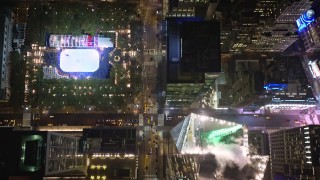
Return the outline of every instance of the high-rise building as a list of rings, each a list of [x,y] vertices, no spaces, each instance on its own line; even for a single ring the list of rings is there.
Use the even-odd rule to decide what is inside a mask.
[[[308,1],[299,1],[301,2],[296,2],[284,9],[284,11],[276,18],[275,23],[282,24],[293,24],[297,19],[299,17],[305,12],[309,9],[311,8],[311,6],[312,2]]]
[[[245,131],[243,126],[235,123],[217,119],[208,116],[197,114],[192,113],[173,128],[170,132],[173,139],[176,145],[177,151],[183,153],[200,154],[209,151],[210,147],[222,144],[240,144],[246,148],[248,147],[247,136],[247,131]],[[237,142],[236,139],[241,139],[241,143]]]
[[[14,30],[13,33],[14,31],[13,46],[14,50],[20,52],[21,49],[23,49],[23,46],[25,42],[26,36],[26,23],[19,23],[15,24]]]
[[[13,21],[13,16],[14,16],[12,12],[8,10],[0,10],[0,100],[4,101],[8,101],[11,95],[10,76],[10,55],[12,51],[12,35]]]
[[[249,149],[249,153],[253,155],[269,155],[269,146],[268,137],[268,133],[263,130],[260,129],[256,130],[253,129],[248,131],[248,137]]]
[[[198,158],[196,155],[188,154],[184,155],[180,154],[172,154],[167,157],[166,174],[166,178],[169,179],[173,179],[171,178],[178,179],[182,179],[186,178],[190,180],[198,180],[199,178],[199,167]]]
[[[319,50],[320,46],[320,21],[317,19],[316,19],[307,26],[299,31],[299,36],[303,43],[305,51],[309,53]]]
[[[86,172],[84,155],[78,152],[79,139],[75,137],[64,134],[42,131],[21,130],[12,128],[0,128],[0,142],[3,144],[0,149],[0,179],[4,179],[12,177],[28,177],[31,179],[43,179],[44,177],[69,176],[74,176],[85,177]]]
[[[172,109],[176,109],[185,110],[191,107],[200,107],[201,94],[207,91],[212,84],[214,80],[221,71],[220,42],[220,21],[207,21],[213,19],[220,20],[216,14],[219,5],[219,1],[201,0],[197,1],[189,0],[170,0],[168,1],[163,1],[164,7],[163,11],[166,18],[167,52],[167,77],[166,100],[165,107],[168,112]]]
[[[253,155],[249,154],[248,137],[248,131],[246,127],[240,124],[230,122],[200,114],[191,113],[191,114],[173,128],[170,132],[175,148],[174,155],[168,157],[168,167],[172,168],[167,172],[178,178],[186,176],[190,179],[263,179],[268,157],[259,155]],[[190,172],[196,173],[196,176],[190,177]],[[180,166],[186,167],[187,171]],[[233,168],[235,165],[237,168]]]
[[[189,108],[193,102],[197,100],[198,95],[205,91],[213,82],[211,76],[208,74],[216,74],[221,72],[220,41],[220,23],[216,21],[203,21],[203,19],[199,17],[192,17],[190,18],[167,18],[167,26],[168,24],[167,33],[168,36],[167,41],[167,86],[166,93],[167,97],[166,102],[167,107],[180,108]]]
[[[299,127],[285,130],[281,130],[274,132],[269,135],[270,147],[271,170],[273,178],[276,179],[287,178],[309,180],[316,180],[320,175],[320,143],[319,139],[320,133],[320,126],[316,125],[308,125],[310,126]]]
[[[83,132],[82,143],[81,148],[83,152],[90,154],[89,158],[90,164],[89,164],[87,177],[91,179],[104,179],[108,177],[108,179],[128,179],[133,178],[138,176],[138,170],[139,166],[138,159],[138,152],[136,144],[136,129],[131,127],[130,129],[125,127],[121,128],[114,127],[116,128],[100,128],[84,129]]]
[[[196,1],[190,0],[169,0],[168,13],[165,15],[168,17],[205,17],[208,12],[208,9],[210,2],[209,0],[200,0]],[[210,3],[213,4],[218,4],[216,3]]]
[[[185,108],[189,108],[193,102],[197,100],[197,96],[208,88],[212,83],[210,73],[218,73],[221,71],[220,56],[220,49],[219,26],[219,22],[201,21],[192,21],[195,19],[190,19],[191,21],[185,21],[175,18],[173,19],[168,19],[168,38],[167,45],[168,49],[167,51],[168,55],[167,68],[167,98],[166,100],[168,107]],[[194,33],[196,28],[198,32]],[[208,32],[217,32],[215,33],[210,33]],[[207,34],[210,36],[203,36]]]
[[[225,43],[226,45],[229,49],[230,54],[241,54],[251,42],[252,41],[256,39],[258,34],[257,32],[259,21],[259,16],[258,14],[254,12],[256,3],[255,0],[242,0],[238,1],[232,1],[231,18],[232,23],[231,27],[231,31],[229,30],[230,35],[234,37],[231,40],[229,36],[227,41],[222,41],[223,45],[223,48]],[[222,39],[225,39],[224,35],[222,35]]]
[[[277,0],[258,0],[255,10],[255,12],[259,14],[261,18],[262,19],[273,18],[275,15],[275,10],[277,6],[278,2]]]
[[[279,52],[283,52],[287,49],[294,43],[298,40],[297,28],[295,23],[299,16],[311,8],[311,2],[307,1],[303,1],[299,2],[296,2],[291,5],[287,6],[283,12],[278,12],[281,14],[275,19],[274,24],[265,24],[264,28],[260,29],[260,35],[257,40],[253,41],[252,44],[245,49],[250,52],[258,51],[261,52],[272,52],[274,53]]]

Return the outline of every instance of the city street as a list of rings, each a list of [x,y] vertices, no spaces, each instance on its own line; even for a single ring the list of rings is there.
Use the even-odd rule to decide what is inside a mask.
[[[163,130],[158,127],[155,119],[152,115],[150,116],[146,115],[144,119],[144,126],[140,126],[137,130],[139,135],[138,140],[139,162],[140,162],[139,167],[139,177],[144,177],[144,179],[158,179],[156,178],[162,179],[163,169],[163,137],[162,139]]]
[[[143,0],[140,4],[142,15],[142,20],[144,25],[143,42],[144,46],[143,55],[143,66],[142,70],[143,86],[143,105],[144,113],[156,114],[158,109],[157,104],[157,92],[156,92],[157,74],[158,59],[159,49],[158,51],[159,44],[156,35],[159,31],[157,24],[157,13],[156,15],[157,7],[157,3],[151,2],[147,0]]]
[[[143,67],[142,70],[142,94],[143,114],[144,114],[143,125],[145,126],[139,127],[139,134],[141,134],[141,140],[138,144],[139,154],[139,177],[143,176],[143,179],[163,179],[163,140],[161,135],[163,132],[158,130],[157,120],[158,106],[157,102],[158,98],[157,86],[158,64],[162,59],[160,44],[158,41],[157,34],[160,30],[157,24],[158,17],[157,13],[158,4],[147,0],[141,0],[140,5],[144,28],[143,35],[143,47],[144,45],[142,60]]]

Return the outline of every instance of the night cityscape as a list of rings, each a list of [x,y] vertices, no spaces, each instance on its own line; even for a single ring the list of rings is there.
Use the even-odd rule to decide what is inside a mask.
[[[60,179],[105,180],[134,179],[139,180],[320,180],[320,0],[22,0],[0,0],[0,180],[56,180]]]

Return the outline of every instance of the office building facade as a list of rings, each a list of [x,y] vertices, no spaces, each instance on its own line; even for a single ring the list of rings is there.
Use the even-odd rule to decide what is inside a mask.
[[[260,28],[260,35],[257,40],[252,42],[252,44],[247,47],[246,51],[252,52],[256,51],[263,52],[268,52],[275,53],[279,52],[281,53],[285,51],[293,44],[298,40],[296,21],[302,13],[306,12],[307,10],[311,8],[311,2],[307,1],[302,1],[300,2],[296,2],[290,5],[284,5],[280,8],[276,8],[275,4],[271,5],[270,3],[270,9],[269,7],[267,12],[262,13],[267,16],[274,16],[275,20],[273,23],[265,23],[264,27]],[[280,9],[284,8],[283,12],[275,12],[276,9]],[[269,1],[273,3],[278,3],[275,1]],[[262,14],[261,14],[260,18],[263,19]],[[275,16],[279,13],[278,17]]]
[[[320,133],[320,126],[316,125],[310,125],[308,126],[300,127],[284,130],[274,132],[269,135],[270,149],[271,170],[273,179],[290,178],[294,179],[309,180],[316,180],[320,175],[320,153],[320,143],[319,139]]]
[[[81,144],[81,150],[89,155],[88,157],[89,161],[87,178],[94,179],[130,179],[137,178],[138,174],[138,169],[142,168],[138,161],[139,156],[137,147],[136,138],[137,133],[135,128],[124,127],[118,128],[119,127],[110,128],[106,127],[104,128],[98,128],[84,129]]]
[[[299,36],[303,43],[305,50],[307,53],[311,53],[315,51],[319,50],[320,46],[320,22],[317,20],[316,20],[310,24],[305,28],[299,32]]]
[[[252,155],[269,155],[269,151],[268,136],[267,132],[266,132],[263,130],[249,130],[248,133],[249,152]]]
[[[11,11],[7,10],[0,10],[0,100],[4,101],[8,101],[10,97],[11,93],[10,78],[10,55],[12,51],[12,34],[13,22],[14,22],[13,18],[13,14]]]
[[[200,101],[204,93],[208,91],[214,80],[221,71],[220,42],[220,22],[216,21],[206,21],[214,19],[213,16],[219,3],[206,0],[195,1],[184,0],[180,1],[168,1],[168,11],[165,15],[166,17],[167,33],[167,78],[166,99],[165,108],[168,114],[172,109],[186,110],[191,107],[200,107],[201,105]]]

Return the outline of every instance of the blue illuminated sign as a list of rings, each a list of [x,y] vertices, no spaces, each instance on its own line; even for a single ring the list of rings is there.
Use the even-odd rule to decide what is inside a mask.
[[[271,83],[266,85],[265,84],[264,89],[269,90],[283,90],[287,88],[287,84],[277,84]]]
[[[194,22],[195,21],[203,21],[204,19],[200,17],[182,17],[178,18],[174,18],[178,24],[181,24],[182,22],[186,22],[190,21]]]
[[[298,31],[301,32],[301,30],[302,30],[315,20],[314,13],[314,11],[313,10],[309,10],[307,11],[300,16],[299,19],[296,20],[296,23],[298,27]]]

